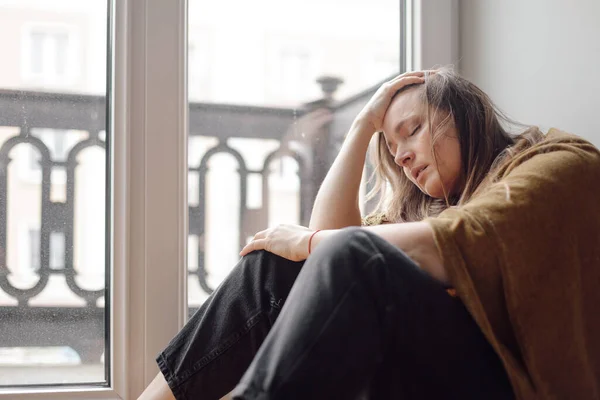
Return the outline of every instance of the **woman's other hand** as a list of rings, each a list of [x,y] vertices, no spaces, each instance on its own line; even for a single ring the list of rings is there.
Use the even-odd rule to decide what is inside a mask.
[[[402,74],[395,78],[383,84],[370,99],[355,119],[355,123],[362,124],[372,134],[381,131],[384,117],[393,97],[397,91],[408,85],[421,84],[425,82],[424,71],[416,71]]]
[[[308,256],[308,244],[310,237],[314,231],[306,227],[297,225],[290,225],[284,224],[257,233],[251,241],[240,251],[240,257],[256,250],[265,250],[292,261],[304,261]]]

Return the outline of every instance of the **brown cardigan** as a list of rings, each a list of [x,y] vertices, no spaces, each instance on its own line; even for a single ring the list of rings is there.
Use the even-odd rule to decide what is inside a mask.
[[[451,282],[462,300],[504,363],[518,399],[600,399],[600,153],[594,146],[580,138],[552,128],[545,140],[520,154],[501,173],[501,179],[464,206],[447,209],[437,217],[425,219],[433,227],[436,243],[442,256]]]

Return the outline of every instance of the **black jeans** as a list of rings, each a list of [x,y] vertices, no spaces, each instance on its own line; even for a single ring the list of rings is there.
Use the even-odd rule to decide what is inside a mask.
[[[358,228],[346,228],[317,248],[306,262],[293,262],[264,251],[253,252],[242,259],[231,273],[158,357],[156,362],[177,399],[218,399],[234,388],[234,399],[443,399],[514,399],[506,373],[499,359],[459,299],[449,296],[443,285],[422,270],[402,252],[379,237]]]

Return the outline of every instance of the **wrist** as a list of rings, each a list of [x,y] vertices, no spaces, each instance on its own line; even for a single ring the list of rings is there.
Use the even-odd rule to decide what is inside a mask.
[[[368,136],[369,138],[378,130],[370,119],[364,116],[359,115],[355,119],[352,124],[350,130],[351,133],[354,132],[363,136]]]
[[[322,230],[318,230],[314,232],[311,234],[312,238],[312,240],[310,244],[310,250],[309,254],[314,253],[315,250],[322,241],[326,239],[330,236],[335,234],[339,230],[335,229],[324,229]]]
[[[309,237],[308,242],[308,254],[310,255],[315,246],[314,241],[314,237],[322,230],[318,229],[316,229]]]

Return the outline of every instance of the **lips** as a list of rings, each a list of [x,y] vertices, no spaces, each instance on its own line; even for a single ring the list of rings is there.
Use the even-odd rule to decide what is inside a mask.
[[[427,168],[427,165],[421,165],[411,169],[411,174],[413,178],[415,181],[418,180],[419,177],[422,171],[426,168]]]

